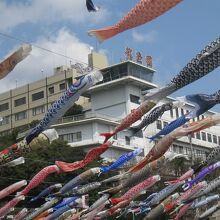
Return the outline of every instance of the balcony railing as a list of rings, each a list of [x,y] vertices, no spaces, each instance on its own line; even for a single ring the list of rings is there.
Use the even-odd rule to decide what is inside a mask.
[[[75,122],[87,119],[98,118],[114,121],[119,121],[120,119],[113,118],[113,117],[98,113],[88,113],[84,114],[76,115],[64,117],[57,120],[57,124],[65,123],[74,122]]]

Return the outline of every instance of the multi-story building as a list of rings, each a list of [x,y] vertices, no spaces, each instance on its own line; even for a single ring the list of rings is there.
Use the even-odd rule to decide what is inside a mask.
[[[64,66],[58,67],[54,69],[54,75],[32,83],[23,86],[9,91],[4,93],[0,94],[0,115],[3,120],[0,123],[0,134],[4,134],[15,128],[31,123],[33,121],[42,119],[45,113],[53,102],[58,99],[67,88],[72,84],[75,79],[81,75],[83,70],[78,65],[74,65],[70,67]],[[94,60],[93,64],[98,68],[102,68],[107,66],[107,61],[106,57],[96,53],[94,53],[88,56],[91,63]],[[84,97],[80,97],[79,101],[76,103],[82,105],[86,108],[86,104],[88,103],[88,98]]]
[[[99,135],[101,133],[110,131],[133,109],[138,107],[142,98],[143,100],[142,91],[158,87],[152,82],[155,70],[139,63],[128,60],[102,69],[104,80],[102,82],[88,90],[85,95],[90,98],[91,103],[90,107],[83,115],[63,118],[59,120],[58,124],[54,125],[60,135],[64,140],[68,141],[71,146],[88,148],[103,143],[104,138]],[[155,143],[149,141],[148,137],[156,133],[170,122],[182,115],[193,109],[193,105],[186,103],[186,105],[181,108],[174,109],[164,113],[164,115],[156,122],[148,126],[141,134],[131,137],[131,129],[128,129],[119,133],[113,138],[114,140],[113,147],[103,156],[115,158],[123,152],[139,147],[143,147],[145,155]],[[191,149],[193,149],[193,157],[205,157],[212,147],[220,143],[220,128],[216,126],[192,135],[191,143],[189,137],[183,137],[174,142],[170,150],[171,150],[177,153],[191,154]],[[216,113],[212,111],[209,111],[194,120],[197,120]],[[162,103],[176,100],[168,96]],[[141,121],[134,123],[137,124]]]
[[[100,68],[104,77],[103,81],[88,90],[78,102],[84,107],[84,113],[81,115],[67,117],[59,119],[57,123],[53,126],[58,132],[61,138],[67,141],[71,147],[83,147],[85,150],[103,143],[104,138],[98,134],[109,131],[119,124],[121,119],[131,112],[131,110],[138,107],[143,97],[142,91],[158,87],[153,82],[153,78],[155,70],[151,67],[130,60],[122,61],[120,63],[108,66],[106,56],[95,53],[89,54],[89,66],[92,68]],[[75,68],[65,68],[52,76],[42,80],[10,91],[0,95],[0,116],[5,117],[0,126],[0,132],[5,132],[16,127],[29,123],[36,119],[40,120],[48,108],[62,93],[72,82],[76,78],[80,75]],[[123,153],[134,149],[140,147],[144,149],[144,154],[146,154],[155,142],[150,143],[147,138],[157,132],[168,123],[185,113],[193,109],[193,105],[187,104],[181,108],[172,110],[167,112],[156,122],[147,127],[141,134],[131,137],[131,129],[124,130],[113,137],[113,145],[104,155],[104,157],[112,158],[116,158]],[[204,157],[214,145],[220,144],[220,128],[215,126],[192,135],[192,140],[191,145],[188,137],[181,138],[174,142],[170,150],[178,153],[191,154],[191,148],[192,146],[194,156],[199,156]],[[216,113],[209,111],[202,115],[199,119]],[[161,103],[173,100],[170,96],[161,102]],[[137,125],[140,121],[135,123]]]

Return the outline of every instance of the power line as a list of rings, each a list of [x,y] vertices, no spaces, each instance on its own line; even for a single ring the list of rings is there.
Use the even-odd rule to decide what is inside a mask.
[[[52,53],[56,55],[61,56],[68,59],[73,60],[74,60],[79,63],[88,65],[88,63],[81,61],[78,60],[74,58],[70,57],[58,52],[51,50],[47,48],[42,47],[38,45],[25,40],[11,35],[4,33],[0,32],[0,35],[6,38],[12,39],[12,40],[21,42],[26,44],[30,44],[35,47],[39,49],[43,50],[47,52]],[[95,66],[93,66],[95,69],[99,70],[101,69]]]

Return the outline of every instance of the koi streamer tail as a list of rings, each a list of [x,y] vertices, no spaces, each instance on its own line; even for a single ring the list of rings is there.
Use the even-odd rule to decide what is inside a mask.
[[[75,170],[79,169],[85,166],[89,163],[93,161],[94,160],[108,149],[112,144],[111,142],[106,142],[100,146],[93,149],[88,152],[83,160],[74,162],[75,163],[67,163],[59,161],[56,161],[56,165],[64,172],[71,172]]]

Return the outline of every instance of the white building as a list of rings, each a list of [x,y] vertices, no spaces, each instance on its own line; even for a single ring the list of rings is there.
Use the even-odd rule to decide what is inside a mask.
[[[121,119],[131,112],[131,110],[139,106],[139,101],[143,98],[141,93],[144,90],[150,89],[158,87],[152,82],[155,70],[142,64],[131,61],[124,61],[122,62],[102,69],[104,80],[102,82],[88,90],[85,95],[89,100],[90,104],[83,115],[68,117],[60,119],[58,124],[54,125],[60,136],[65,140],[73,147],[82,147],[86,149],[102,144],[104,139],[99,134],[104,132],[108,132],[118,125]],[[180,109],[176,109],[167,112],[156,122],[147,127],[147,128],[143,133],[143,137],[139,136],[130,137],[131,131],[128,129],[119,133],[115,136],[113,146],[102,156],[114,159],[123,153],[130,151],[138,147],[144,148],[144,153],[145,155],[154,144],[149,142],[150,141],[146,138],[155,134],[168,123],[190,110],[194,107],[192,105],[187,104]],[[192,139],[192,143],[194,151],[194,156],[200,156],[204,157],[214,145],[220,144],[220,128],[215,126],[195,134]],[[170,149],[178,153],[191,154],[190,146],[188,137],[183,137],[175,142]],[[210,111],[199,117],[202,118],[216,113]],[[170,96],[165,101],[173,100]]]

